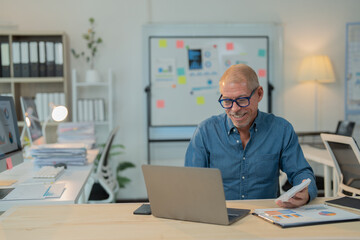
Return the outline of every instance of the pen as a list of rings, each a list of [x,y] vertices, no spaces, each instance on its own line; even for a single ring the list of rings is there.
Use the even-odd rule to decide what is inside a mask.
[[[51,187],[51,184],[46,191],[43,196],[46,197]]]

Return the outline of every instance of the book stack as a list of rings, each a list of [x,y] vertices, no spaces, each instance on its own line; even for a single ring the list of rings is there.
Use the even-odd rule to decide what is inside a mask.
[[[95,126],[93,122],[63,122],[58,124],[57,132],[58,140],[57,138],[58,143],[81,143],[85,145],[88,149],[92,149],[95,145],[96,141],[95,132]]]
[[[87,150],[84,144],[44,144],[42,145],[35,145],[31,147],[30,152],[31,155],[34,159],[35,164],[39,166],[51,166],[56,164],[63,163],[67,165],[85,165],[87,162]]]

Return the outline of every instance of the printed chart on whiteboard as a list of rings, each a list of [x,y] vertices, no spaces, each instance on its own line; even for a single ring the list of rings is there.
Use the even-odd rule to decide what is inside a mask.
[[[220,114],[224,111],[217,101],[220,95],[218,83],[224,71],[232,65],[242,63],[247,64],[255,70],[259,78],[260,85],[263,86],[265,95],[268,93],[268,38],[259,36],[252,37],[160,37],[150,37],[150,84],[151,100],[150,104],[151,114],[150,118],[151,126],[191,126],[196,125],[210,116]],[[260,110],[268,112],[268,97],[265,96],[259,105]]]

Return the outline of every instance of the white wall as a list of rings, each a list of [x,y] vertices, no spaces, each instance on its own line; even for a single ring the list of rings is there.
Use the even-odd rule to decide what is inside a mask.
[[[141,26],[146,23],[265,23],[274,22],[282,24],[284,33],[283,40],[284,52],[283,77],[281,86],[275,86],[273,112],[291,121],[297,131],[314,130],[314,86],[310,84],[300,84],[296,79],[296,73],[302,57],[312,54],[329,54],[334,66],[337,82],[320,86],[319,119],[319,129],[335,130],[337,121],[344,118],[344,84],[345,38],[346,23],[360,21],[360,0],[271,0],[164,0],[61,0],[0,0],[0,27],[6,23],[17,25],[19,30],[65,31],[69,37],[70,47],[77,49],[84,49],[84,42],[81,37],[88,27],[88,17],[95,17],[97,33],[105,42],[99,49],[99,54],[96,60],[96,68],[100,70],[105,78],[106,69],[113,68],[115,76],[115,96],[114,103],[115,109],[114,122],[122,127],[116,141],[126,146],[126,153],[121,159],[136,162],[137,168],[126,171],[126,175],[131,177],[132,181],[128,187],[120,192],[119,198],[144,198],[146,194],[139,165],[146,162],[146,117],[142,71]],[[85,70],[85,65],[71,58],[70,67]]]

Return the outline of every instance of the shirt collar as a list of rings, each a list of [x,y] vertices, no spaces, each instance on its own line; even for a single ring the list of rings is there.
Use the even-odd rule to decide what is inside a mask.
[[[257,116],[252,124],[250,128],[250,132],[253,129],[255,129],[260,125],[263,118],[263,113],[261,111],[257,110]],[[236,132],[236,127],[234,125],[232,121],[227,115],[225,112],[226,122],[226,126],[227,134],[229,135],[235,130]]]

